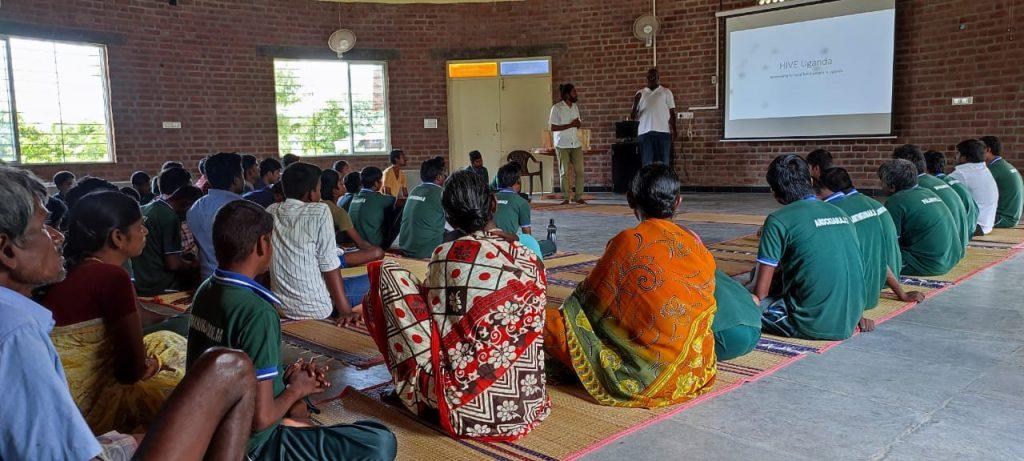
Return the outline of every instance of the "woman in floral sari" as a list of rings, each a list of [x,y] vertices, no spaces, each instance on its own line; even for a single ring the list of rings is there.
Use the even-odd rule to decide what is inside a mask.
[[[634,179],[627,200],[641,222],[637,227],[621,232],[608,243],[605,254],[597,263],[595,268],[558,310],[547,311],[546,346],[549,355],[573,369],[590,395],[603,405],[652,408],[684,402],[708,391],[716,376],[715,344],[711,328],[716,309],[713,258],[696,235],[670,221],[680,202],[678,179],[669,167],[656,163],[643,168]]]
[[[394,379],[397,394],[405,406],[416,413],[437,409],[442,427],[451,437],[475,437],[493,441],[513,441],[525,435],[549,415],[550,403],[545,389],[543,339],[546,282],[542,265],[533,252],[515,241],[515,237],[496,230],[493,221],[496,200],[484,180],[473,172],[457,171],[446,181],[442,202],[448,222],[466,235],[434,250],[425,281],[421,282],[393,261],[374,262],[369,267],[371,287],[363,306],[367,327],[385,358]]]

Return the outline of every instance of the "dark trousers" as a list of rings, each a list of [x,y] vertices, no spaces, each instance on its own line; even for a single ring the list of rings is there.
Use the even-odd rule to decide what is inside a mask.
[[[640,145],[642,166],[645,166],[657,161],[669,165],[672,140],[670,135],[672,134],[652,131],[640,135],[638,139]]]
[[[399,235],[400,231],[403,209],[397,207],[385,211],[384,218],[382,224],[382,232],[383,240],[381,243],[381,247],[384,251],[390,249],[392,245]]]
[[[359,421],[352,424],[304,428],[277,425],[270,438],[260,447],[250,453],[251,459],[280,461],[297,460],[344,460],[391,461],[395,458],[397,450],[397,442],[394,434],[382,424],[372,421]]]

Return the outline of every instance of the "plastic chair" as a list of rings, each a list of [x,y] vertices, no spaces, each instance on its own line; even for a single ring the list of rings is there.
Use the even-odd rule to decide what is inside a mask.
[[[516,150],[509,153],[507,157],[507,161],[517,163],[520,167],[520,177],[524,176],[529,177],[530,187],[530,195],[532,196],[534,192],[534,187],[533,183],[534,177],[539,177],[543,188],[543,162],[538,161],[531,153],[521,150]],[[530,162],[537,164],[538,168],[534,171],[530,171]]]

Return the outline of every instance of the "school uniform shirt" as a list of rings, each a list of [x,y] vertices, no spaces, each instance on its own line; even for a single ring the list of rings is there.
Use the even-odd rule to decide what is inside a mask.
[[[264,187],[245,193],[242,197],[247,200],[254,202],[265,208],[274,203],[275,199],[272,189],[272,185]]]
[[[336,236],[346,232],[353,228],[353,224],[348,212],[347,212],[332,201],[326,200],[321,200],[321,203],[325,204],[328,208],[331,216]]]
[[[895,252],[899,255],[899,247],[895,237],[895,228],[891,221],[883,221],[880,215],[888,215],[887,209],[878,202],[857,192],[851,195],[840,192],[836,192],[825,200],[845,212],[856,229],[864,273],[864,291],[865,309],[870,309],[877,306],[881,290],[885,286],[889,265],[889,254],[895,247]],[[895,274],[900,269],[898,265]]]
[[[935,176],[947,183],[959,197],[965,208],[966,216],[966,223],[969,224],[970,232],[967,243],[973,239],[975,228],[976,230],[979,214],[979,208],[970,192],[962,182],[950,176],[944,174],[940,174]]]
[[[738,326],[747,326],[761,330],[761,309],[753,300],[750,292],[739,283],[720,270],[715,269],[715,287],[714,294],[717,306],[712,325],[712,331],[716,333]]]
[[[245,275],[218,269],[213,276],[205,281],[196,292],[191,310],[192,319],[190,324],[187,346],[187,366],[191,367],[206,350],[215,347],[223,347],[242,350],[252,360],[258,382],[272,380],[274,397],[280,395],[285,389],[281,368],[281,338],[280,319],[274,307],[282,302],[275,295],[261,285]],[[268,439],[280,421],[261,431],[251,434],[248,445],[248,452],[252,453],[261,447]]]
[[[350,193],[346,193],[338,199],[337,205],[341,208],[347,212],[350,212],[350,207],[351,201],[355,196],[357,194]]]
[[[931,190],[937,195],[950,210],[952,214],[954,222],[959,230],[958,237],[962,248],[965,250],[972,236],[976,226],[973,222],[968,222],[966,209],[963,204],[960,198],[948,183],[930,174],[918,174],[918,185]],[[960,257],[964,256],[964,251],[961,251]]]
[[[383,222],[386,210],[394,206],[396,202],[395,197],[367,189],[362,189],[351,201],[349,212],[356,230],[366,241],[375,246],[381,246],[383,239]]]
[[[131,259],[135,277],[135,287],[140,296],[154,296],[179,288],[177,274],[165,268],[164,259],[165,255],[178,255],[182,254],[181,220],[168,203],[160,198],[142,207],[142,213],[145,218],[145,223],[148,233],[143,251],[139,256]]]
[[[670,90],[662,86],[658,86],[655,90],[645,87],[638,92],[641,96],[638,106],[638,115],[639,123],[638,134],[642,135],[648,132],[655,132],[670,133],[671,129],[670,110],[676,107],[673,94]]]
[[[443,243],[445,228],[445,215],[441,200],[443,191],[442,187],[433,183],[423,183],[414,188],[410,193],[403,210],[399,239],[399,246],[406,256],[417,258],[430,258],[434,249]]]
[[[226,204],[236,200],[242,200],[241,196],[230,191],[218,189],[211,189],[207,194],[195,202],[188,212],[186,218],[199,250],[202,278],[206,278],[212,275],[217,266],[217,262],[213,244],[213,225],[217,212]]]
[[[383,170],[383,186],[382,190],[386,190],[388,195],[398,197],[401,193],[402,189],[408,187],[407,175],[398,166],[393,165]]]
[[[580,113],[578,104],[572,104],[571,106],[564,101],[560,101],[552,106],[549,117],[549,124],[554,125],[565,125],[571,123],[572,121],[580,118]],[[557,148],[578,148],[582,146],[581,142],[578,135],[578,129],[573,126],[565,130],[552,132],[553,140],[553,146]]]
[[[50,311],[17,292],[0,285],[0,381],[3,385],[4,404],[0,417],[0,460],[88,460],[100,454],[101,448],[71,396],[62,364],[49,336],[55,324]]]
[[[795,327],[801,334],[812,338],[837,340],[850,337],[863,313],[864,301],[864,274],[856,231],[848,215],[834,205],[819,201],[812,195],[773,212],[766,218],[759,244],[757,262],[782,270],[782,296],[785,300],[788,313]]]
[[[524,227],[530,227],[532,222],[530,206],[528,202],[511,189],[503,189],[496,192],[497,208],[494,218],[495,225],[503,231],[513,234],[520,233]]]
[[[45,224],[62,231],[67,229],[69,215],[69,211],[62,195],[59,193],[49,197],[45,205],[48,215]]]
[[[1011,228],[1016,226],[1020,220],[1024,203],[1024,184],[1018,170],[1008,162],[1001,157],[997,157],[987,165],[996,183],[998,191],[998,201],[994,226],[1000,228]]]
[[[948,208],[936,194],[928,189],[918,186],[895,193],[886,201],[885,206],[889,211],[897,228],[904,266],[902,271],[903,275],[929,276],[946,274],[959,261],[962,250],[959,246],[959,232]]]
[[[979,209],[978,224],[984,234],[990,233],[995,223],[999,196],[998,188],[992,174],[983,162],[959,164],[950,176],[959,181],[968,189]]]
[[[341,264],[335,240],[334,225],[327,205],[320,203],[307,203],[290,198],[282,202],[271,205],[267,210],[274,218],[274,231],[272,237],[273,252],[270,269],[271,288],[282,302],[280,310],[285,317],[293,319],[324,319],[332,314],[334,307],[322,273],[338,269]]]
[[[470,165],[465,168],[466,172],[467,171],[475,173],[483,178],[484,182],[486,183],[490,180],[489,173],[486,167],[482,166],[478,168],[473,166],[474,165]]]

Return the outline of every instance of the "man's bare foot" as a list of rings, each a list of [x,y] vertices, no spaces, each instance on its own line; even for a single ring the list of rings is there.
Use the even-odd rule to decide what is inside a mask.
[[[564,200],[558,205],[567,205],[571,202],[568,200]]]
[[[900,300],[906,302],[922,302],[925,298],[924,294],[918,291],[910,291],[904,293]]]
[[[867,318],[862,317],[859,322],[858,325],[862,332],[869,332],[875,330],[875,321]]]

